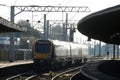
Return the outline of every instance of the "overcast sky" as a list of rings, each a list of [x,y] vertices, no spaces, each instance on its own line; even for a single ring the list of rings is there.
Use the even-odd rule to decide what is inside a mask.
[[[33,5],[46,6],[50,6],[48,5],[55,6],[88,6],[91,11],[91,13],[97,11],[104,9],[108,7],[114,6],[120,4],[120,0],[0,0],[0,4],[3,4],[7,6],[0,6],[0,16],[4,17],[5,18],[9,19],[10,13],[10,7],[8,6],[15,5]],[[87,13],[88,14],[84,13],[84,14],[82,13],[83,14],[79,17],[82,18],[82,15],[85,16],[89,14]],[[78,19],[79,14],[77,17]],[[69,16],[72,17],[72,15]]]
[[[88,6],[91,12],[87,13],[83,12],[85,13],[70,13],[69,15],[69,19],[73,17],[74,20],[77,20],[75,19],[79,20],[85,16],[97,11],[110,7],[117,5],[119,5],[120,4],[120,0],[0,0],[0,16],[6,19],[10,20],[10,6],[13,5],[25,5],[23,6],[32,5],[47,6]],[[21,13],[21,14],[15,17],[15,20],[23,19],[25,20],[29,18],[31,21],[31,13]],[[47,15],[47,19],[55,19],[57,20],[62,18],[62,17],[61,13],[59,13],[60,15],[58,16],[58,13],[50,13]],[[38,17],[38,14],[34,14],[34,20],[37,20],[42,18],[43,16],[42,12],[41,14],[40,12]],[[65,18],[65,13],[64,15],[64,20]],[[80,35],[76,35],[77,37]]]

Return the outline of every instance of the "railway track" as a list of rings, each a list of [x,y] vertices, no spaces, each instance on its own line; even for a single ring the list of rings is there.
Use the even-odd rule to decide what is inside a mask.
[[[29,80],[72,80],[72,77],[77,73],[80,71],[80,66],[78,67],[70,68],[66,68],[68,69],[58,71],[52,72],[51,71],[47,73],[44,73]],[[53,75],[50,75],[51,74]]]
[[[48,71],[47,73],[39,74],[36,73],[32,71],[20,74],[7,78],[6,80],[71,80],[71,77],[80,71],[80,65],[79,67],[75,67],[69,68],[63,70],[57,71],[51,72],[53,71]]]
[[[64,71],[60,73],[59,73],[52,78],[51,80],[71,80],[74,75],[77,75],[75,74],[80,72],[80,67],[81,66],[77,67]]]
[[[28,72],[20,74],[7,78],[6,80],[29,80],[37,76],[37,74],[35,72],[31,71],[29,72]]]

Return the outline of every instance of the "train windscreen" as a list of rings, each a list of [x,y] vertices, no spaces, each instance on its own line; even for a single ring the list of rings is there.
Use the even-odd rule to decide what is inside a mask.
[[[46,43],[37,43],[35,46],[35,51],[38,53],[42,54],[49,53],[51,48],[51,45]]]

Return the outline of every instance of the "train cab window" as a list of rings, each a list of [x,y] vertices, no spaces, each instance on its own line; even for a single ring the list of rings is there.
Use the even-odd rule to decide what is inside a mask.
[[[35,49],[36,52],[44,54],[45,53],[49,53],[51,49],[51,45],[49,44],[36,44]]]

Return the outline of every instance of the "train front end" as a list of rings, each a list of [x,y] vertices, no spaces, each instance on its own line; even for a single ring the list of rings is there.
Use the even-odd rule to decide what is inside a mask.
[[[52,60],[54,56],[52,55],[54,54],[53,51],[53,44],[48,40],[40,40],[36,41],[34,45],[33,51],[34,59],[33,57],[34,64],[35,66],[40,68],[44,68],[51,65]]]

